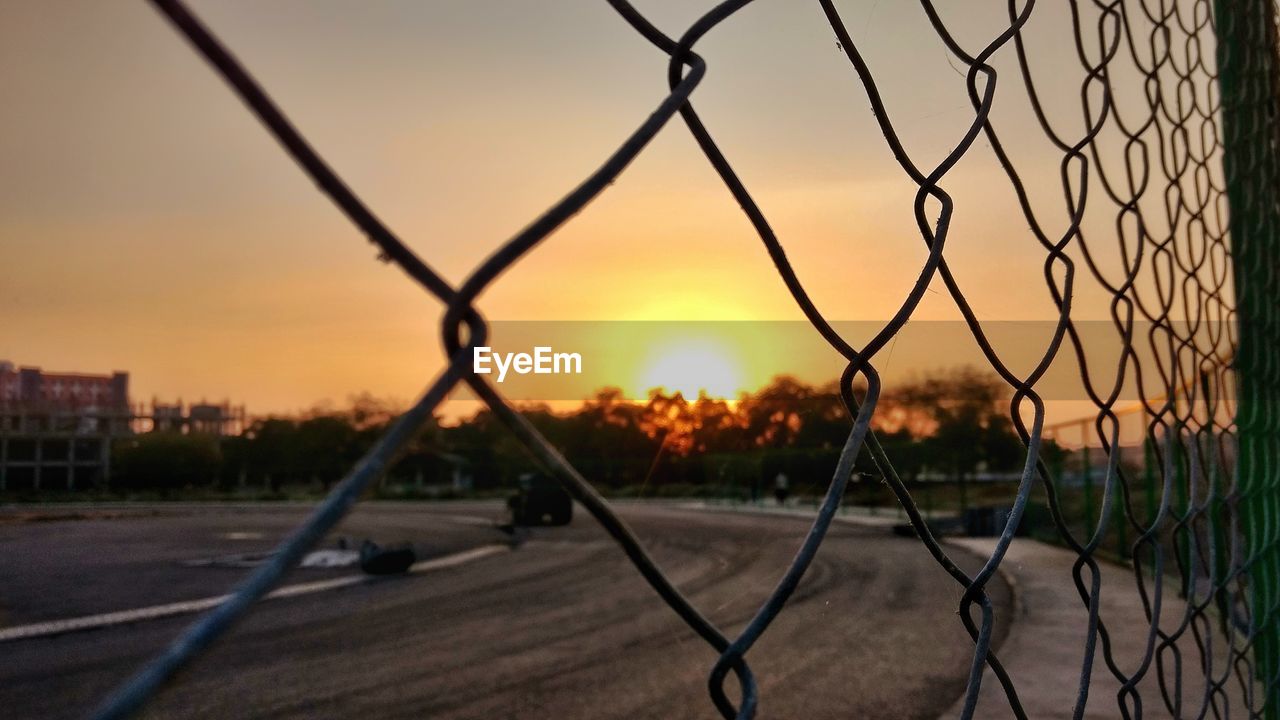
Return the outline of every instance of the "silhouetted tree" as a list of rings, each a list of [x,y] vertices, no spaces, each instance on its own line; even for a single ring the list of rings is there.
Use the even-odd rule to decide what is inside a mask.
[[[113,486],[138,489],[178,489],[211,485],[216,482],[221,466],[222,458],[217,439],[207,435],[185,435],[177,433],[148,433],[117,444],[113,452],[113,474],[111,482]]]
[[[602,388],[575,410],[559,413],[544,405],[525,405],[518,411],[591,481],[607,485],[682,483],[741,484],[749,473],[755,486],[764,474],[786,473],[800,489],[825,483],[853,425],[835,382],[814,386],[790,376],[778,376],[759,390],[730,401],[701,394],[694,400],[654,389],[643,402],[632,401],[618,388]],[[1001,471],[1019,468],[1025,452],[1006,415],[1009,390],[995,377],[963,368],[921,377],[884,389],[872,420],[874,428],[901,478],[914,481],[926,466],[963,480],[980,467]],[[368,450],[398,413],[396,404],[360,394],[345,411],[325,406],[299,417],[273,417],[256,420],[242,437],[224,440],[230,478],[246,468],[256,478],[268,476],[276,491],[285,483],[319,481],[329,488]],[[536,460],[488,408],[450,424],[434,417],[417,434],[390,473],[394,477],[441,481],[461,464],[479,487],[499,486],[536,467]],[[865,450],[855,467],[862,472],[876,472]]]
[[[326,490],[347,471],[361,453],[356,443],[357,429],[348,419],[338,415],[320,415],[305,419],[296,425],[296,439],[292,448],[296,455],[291,458],[294,465],[291,474],[297,477],[319,480]]]

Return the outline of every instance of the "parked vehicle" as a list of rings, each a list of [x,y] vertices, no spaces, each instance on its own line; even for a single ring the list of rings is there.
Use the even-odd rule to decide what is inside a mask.
[[[555,479],[539,473],[526,473],[520,476],[517,492],[508,499],[508,507],[510,511],[512,524],[520,526],[555,525],[567,525],[572,521],[573,501],[569,494]]]

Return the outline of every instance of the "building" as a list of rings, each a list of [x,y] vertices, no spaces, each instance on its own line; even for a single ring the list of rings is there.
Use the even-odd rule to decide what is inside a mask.
[[[170,432],[221,437],[242,434],[247,424],[245,407],[203,402],[189,405],[152,401],[150,407],[130,404],[128,373],[119,371],[104,375],[77,373],[48,373],[36,367],[16,367],[10,362],[0,360],[0,491],[75,489],[108,484],[111,470],[111,447],[115,441],[143,432]]]
[[[9,361],[0,361],[0,490],[66,488],[106,482],[110,473],[110,450],[113,439],[131,435],[134,416],[128,397],[129,376],[124,371],[101,375],[77,373],[47,373],[36,367],[16,367]]]
[[[180,400],[172,404],[162,403],[153,399],[149,414],[140,414],[138,419],[145,428],[150,431],[210,435],[218,437],[234,436],[242,433],[246,427],[246,412],[244,406],[233,406],[226,402],[215,404],[204,402],[186,405]]]
[[[110,375],[91,375],[75,373],[43,373],[40,368],[26,367],[17,370],[9,361],[0,361],[0,403],[36,408],[63,413],[92,412],[99,409],[128,409],[128,373],[116,372]]]

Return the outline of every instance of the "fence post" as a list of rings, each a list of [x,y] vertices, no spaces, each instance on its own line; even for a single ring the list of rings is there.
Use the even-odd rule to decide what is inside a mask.
[[[1195,568],[1194,540],[1195,530],[1192,519],[1190,485],[1190,454],[1183,445],[1189,433],[1185,431],[1182,421],[1174,421],[1172,425],[1173,439],[1168,446],[1172,464],[1174,496],[1170,509],[1177,524],[1173,536],[1174,548],[1184,569],[1180,574],[1180,596],[1188,599]],[[1174,397],[1175,418],[1178,398]]]
[[[1253,639],[1258,679],[1263,682],[1266,706],[1263,716],[1271,720],[1280,719],[1280,621],[1277,614],[1280,555],[1277,550],[1277,527],[1280,523],[1280,376],[1277,370],[1277,349],[1280,345],[1277,305],[1280,292],[1280,209],[1277,205],[1277,170],[1280,160],[1280,73],[1274,0],[1216,0],[1217,58],[1222,105],[1224,169],[1230,213],[1238,347],[1234,365],[1236,378],[1238,451],[1236,481],[1241,522],[1247,549],[1243,565],[1248,577],[1252,607],[1250,633]]]
[[[1160,473],[1161,462],[1158,450],[1160,441],[1158,431],[1149,430],[1144,445],[1144,486],[1146,517],[1145,525],[1149,528],[1157,519],[1160,501],[1157,490],[1159,483],[1157,478]],[[1151,567],[1152,573],[1155,567]]]
[[[1085,521],[1083,537],[1090,538],[1094,532],[1096,520],[1094,506],[1094,486],[1092,472],[1087,421],[1080,424],[1082,442],[1081,451],[1082,483],[1083,502]]]

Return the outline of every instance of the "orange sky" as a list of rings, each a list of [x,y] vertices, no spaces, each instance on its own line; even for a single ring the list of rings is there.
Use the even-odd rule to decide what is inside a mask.
[[[131,371],[135,398],[233,399],[256,412],[289,411],[362,392],[411,399],[440,365],[439,305],[387,265],[279,150],[224,86],[145,3],[135,0],[26,1],[0,3],[0,277],[0,359],[57,370]],[[594,168],[657,105],[665,91],[665,60],[601,2],[236,1],[192,3],[371,207],[445,276],[455,281]],[[721,26],[700,45],[710,69],[693,100],[772,222],[816,302],[833,319],[870,320],[890,316],[914,280],[925,251],[910,214],[914,187],[898,169],[875,127],[863,93],[815,3],[760,2]],[[611,189],[496,284],[479,302],[492,320],[801,320],[745,218],[676,120]],[[944,182],[958,205],[947,256],[982,319],[1048,319],[1055,315],[1040,272],[1044,258],[989,151],[982,143]],[[919,165],[935,163],[957,139],[971,116],[963,81],[913,3],[845,3],[841,8]],[[995,115],[1051,228],[1063,226],[1056,152],[1032,125],[1008,49],[995,58],[1004,83]],[[1063,134],[1078,133],[1080,69],[1062,27],[1066,10],[1044,2],[1027,30],[1036,43],[1038,70],[1059,76],[1061,91],[1045,100],[1061,111]],[[972,51],[998,30],[1005,4],[951,1],[938,5]],[[657,0],[636,5],[675,34],[713,3]],[[928,320],[958,317],[939,282],[916,314]],[[1104,295],[1081,288],[1080,316],[1105,318]],[[796,369],[782,359],[742,382]],[[1115,212],[1101,205],[1089,222],[1107,228]]]

